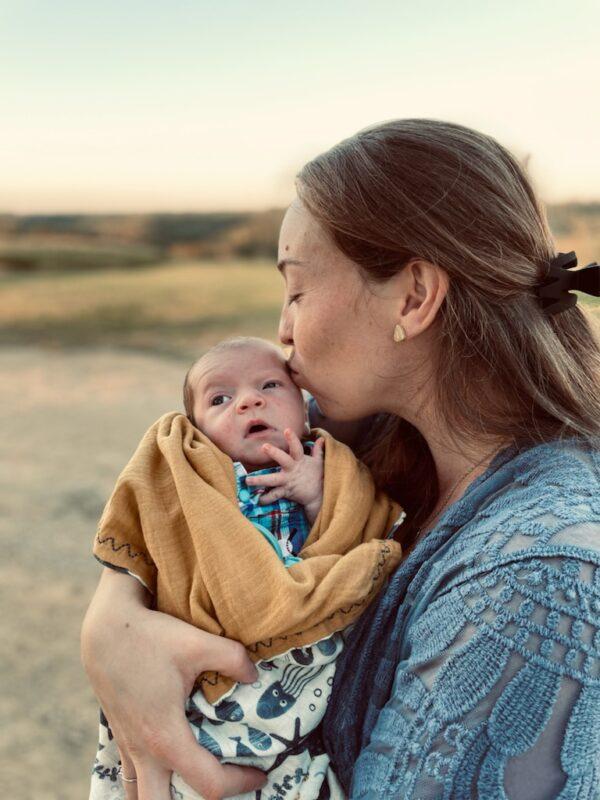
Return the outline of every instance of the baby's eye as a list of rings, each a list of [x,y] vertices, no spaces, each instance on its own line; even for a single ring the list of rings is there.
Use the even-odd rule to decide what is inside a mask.
[[[223,405],[224,399],[223,402],[217,402],[221,400],[222,399],[227,398],[230,396],[223,394],[222,394],[214,396],[211,400],[210,403],[211,406],[219,405]]]
[[[280,386],[281,382],[276,380],[266,381],[263,387],[264,388],[268,388],[272,386]]]

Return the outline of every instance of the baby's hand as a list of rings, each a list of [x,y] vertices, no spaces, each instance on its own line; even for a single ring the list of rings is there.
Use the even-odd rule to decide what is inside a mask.
[[[261,497],[259,503],[263,505],[274,502],[284,497],[303,505],[309,521],[313,524],[319,512],[322,502],[323,470],[323,456],[324,438],[319,438],[315,443],[311,455],[305,455],[301,442],[293,431],[288,428],[283,431],[289,447],[289,454],[271,444],[264,444],[262,450],[282,467],[279,472],[247,477],[246,484],[253,486],[263,486],[268,488]]]

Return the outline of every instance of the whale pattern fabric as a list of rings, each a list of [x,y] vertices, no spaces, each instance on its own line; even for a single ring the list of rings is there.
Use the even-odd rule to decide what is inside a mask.
[[[268,772],[268,783],[259,791],[237,796],[246,800],[315,800],[319,797],[343,800],[344,794],[329,764],[329,758],[324,749],[318,728],[327,708],[334,678],[336,661],[343,648],[343,637],[340,632],[310,646],[294,649],[276,658],[258,663],[258,680],[252,684],[236,684],[232,692],[216,703],[210,703],[199,689],[189,697],[186,706],[186,716],[196,740],[223,762],[251,766]],[[101,714],[100,727],[100,742],[92,773],[90,800],[124,800],[125,794],[120,772],[119,753],[106,718]],[[174,773],[171,780],[171,797],[180,800],[201,800],[201,796],[188,786],[179,775]]]

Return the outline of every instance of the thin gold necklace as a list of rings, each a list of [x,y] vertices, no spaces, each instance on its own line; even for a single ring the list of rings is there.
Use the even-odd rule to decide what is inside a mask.
[[[440,510],[432,517],[430,516],[417,530],[414,542],[419,540],[425,528],[432,526],[432,523],[439,519],[445,510],[453,494],[462,482],[467,478],[479,467],[487,460],[492,458],[498,450],[500,448],[496,448],[490,453],[485,455],[481,460],[471,467],[462,475],[445,496]]]

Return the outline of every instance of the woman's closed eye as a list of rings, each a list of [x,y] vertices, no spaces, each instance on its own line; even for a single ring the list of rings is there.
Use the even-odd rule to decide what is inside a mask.
[[[297,294],[292,294],[288,299],[287,304],[288,306],[295,302],[297,303],[302,295],[302,293],[295,293]]]

